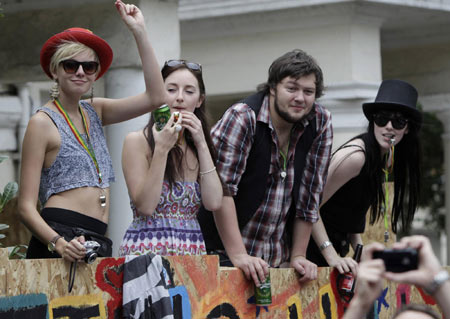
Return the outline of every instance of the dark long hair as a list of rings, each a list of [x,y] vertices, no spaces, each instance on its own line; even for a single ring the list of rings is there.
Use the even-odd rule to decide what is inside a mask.
[[[397,225],[400,221],[403,230],[409,229],[418,205],[420,190],[420,183],[421,175],[420,168],[421,157],[419,136],[418,136],[420,124],[410,120],[408,123],[408,133],[404,135],[401,141],[395,146],[394,155],[394,167],[393,172],[390,176],[390,181],[394,181],[394,195],[391,216],[391,225],[393,232],[397,233]],[[385,157],[382,158],[380,147],[374,135],[374,122],[370,119],[367,132],[352,138],[344,144],[356,139],[362,139],[365,145],[366,168],[369,176],[368,180],[371,197],[371,204],[370,223],[372,224],[384,216],[383,204],[384,200],[384,174],[383,170],[386,161]]]
[[[175,66],[169,66],[166,64],[161,70],[164,81],[170,74],[178,70],[186,69],[194,75],[198,82],[200,93],[200,97],[204,97],[201,105],[193,111],[201,123],[206,142],[214,163],[216,159],[216,153],[210,135],[210,128],[208,116],[206,112],[206,92],[201,69],[197,70],[194,70],[186,66],[186,63],[181,63]],[[165,173],[165,177],[171,186],[173,185],[177,178],[184,179],[184,172],[182,168],[182,164],[184,159],[184,155],[182,150],[177,144],[169,151]],[[149,122],[144,129],[144,134],[148,142],[150,148],[154,153],[155,143],[152,128],[155,122],[153,116],[150,116]],[[192,149],[198,160],[198,153],[191,134],[188,130],[183,130],[188,148]]]

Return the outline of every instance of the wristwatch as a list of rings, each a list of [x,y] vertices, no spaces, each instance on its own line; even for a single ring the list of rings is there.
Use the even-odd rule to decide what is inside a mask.
[[[443,270],[440,271],[440,272],[435,275],[432,281],[428,286],[423,288],[426,293],[430,295],[432,295],[438,290],[440,286],[450,279],[449,273],[447,271]]]
[[[48,244],[47,246],[49,251],[52,252],[54,252],[56,249],[56,242],[61,238],[62,238],[64,237],[60,235],[56,235],[56,236],[52,238],[52,239]]]

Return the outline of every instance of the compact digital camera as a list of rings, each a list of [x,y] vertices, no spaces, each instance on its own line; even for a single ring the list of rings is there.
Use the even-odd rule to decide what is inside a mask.
[[[94,241],[90,240],[92,241],[86,241],[84,244],[85,249],[86,247],[86,253],[84,259],[84,261],[88,264],[89,264],[93,263],[96,259],[98,255],[98,253],[97,252],[100,247],[100,245],[98,242]]]
[[[380,251],[373,251],[373,259],[379,258],[384,260],[386,271],[393,272],[403,272],[413,270],[418,268],[418,255],[417,250],[410,248],[404,249],[387,249]]]

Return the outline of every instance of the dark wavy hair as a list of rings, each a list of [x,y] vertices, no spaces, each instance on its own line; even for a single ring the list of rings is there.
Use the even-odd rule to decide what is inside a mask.
[[[268,79],[266,83],[258,85],[257,90],[260,91],[264,91],[267,95],[270,89],[274,89],[278,83],[280,83],[285,78],[289,76],[297,79],[311,74],[315,74],[315,80],[316,90],[315,95],[316,99],[323,95],[324,88],[322,71],[315,59],[300,49],[296,49],[286,53],[274,61],[271,65],[268,72]]]
[[[393,173],[390,177],[390,181],[394,181],[394,195],[391,216],[391,224],[393,232],[397,233],[397,226],[400,221],[403,230],[409,229],[418,205],[420,191],[421,169],[421,151],[419,135],[420,124],[409,119],[408,126],[408,133],[404,135],[401,141],[395,146],[394,155],[394,164]],[[384,174],[383,169],[386,163],[385,157],[382,157],[380,147],[374,135],[374,122],[373,119],[369,121],[367,132],[354,137],[345,143],[345,144],[356,139],[362,139],[365,145],[366,166],[369,177],[369,187],[371,199],[371,204],[370,223],[372,224],[384,216],[383,204],[384,202]]]
[[[200,93],[200,97],[203,97],[202,105],[194,110],[194,113],[200,121],[207,145],[214,163],[216,159],[216,153],[211,139],[209,119],[206,110],[206,92],[201,69],[193,70],[186,65],[187,61],[180,60],[184,62],[174,66],[169,66],[165,64],[161,71],[164,81],[171,74],[176,71],[185,69],[192,73],[198,82]],[[165,177],[171,186],[173,185],[177,178],[184,179],[184,172],[182,168],[184,157],[182,149],[177,144],[169,151],[165,173]],[[152,128],[155,122],[153,116],[150,116],[149,122],[144,129],[144,134],[148,142],[150,148],[154,153],[155,143]],[[185,137],[187,145],[194,152],[198,160],[198,154],[191,134],[188,130],[184,130]]]

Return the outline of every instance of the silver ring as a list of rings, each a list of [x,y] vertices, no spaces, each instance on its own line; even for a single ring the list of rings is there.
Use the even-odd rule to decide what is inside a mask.
[[[175,130],[176,132],[180,132],[182,128],[182,126],[178,124],[175,125]]]

